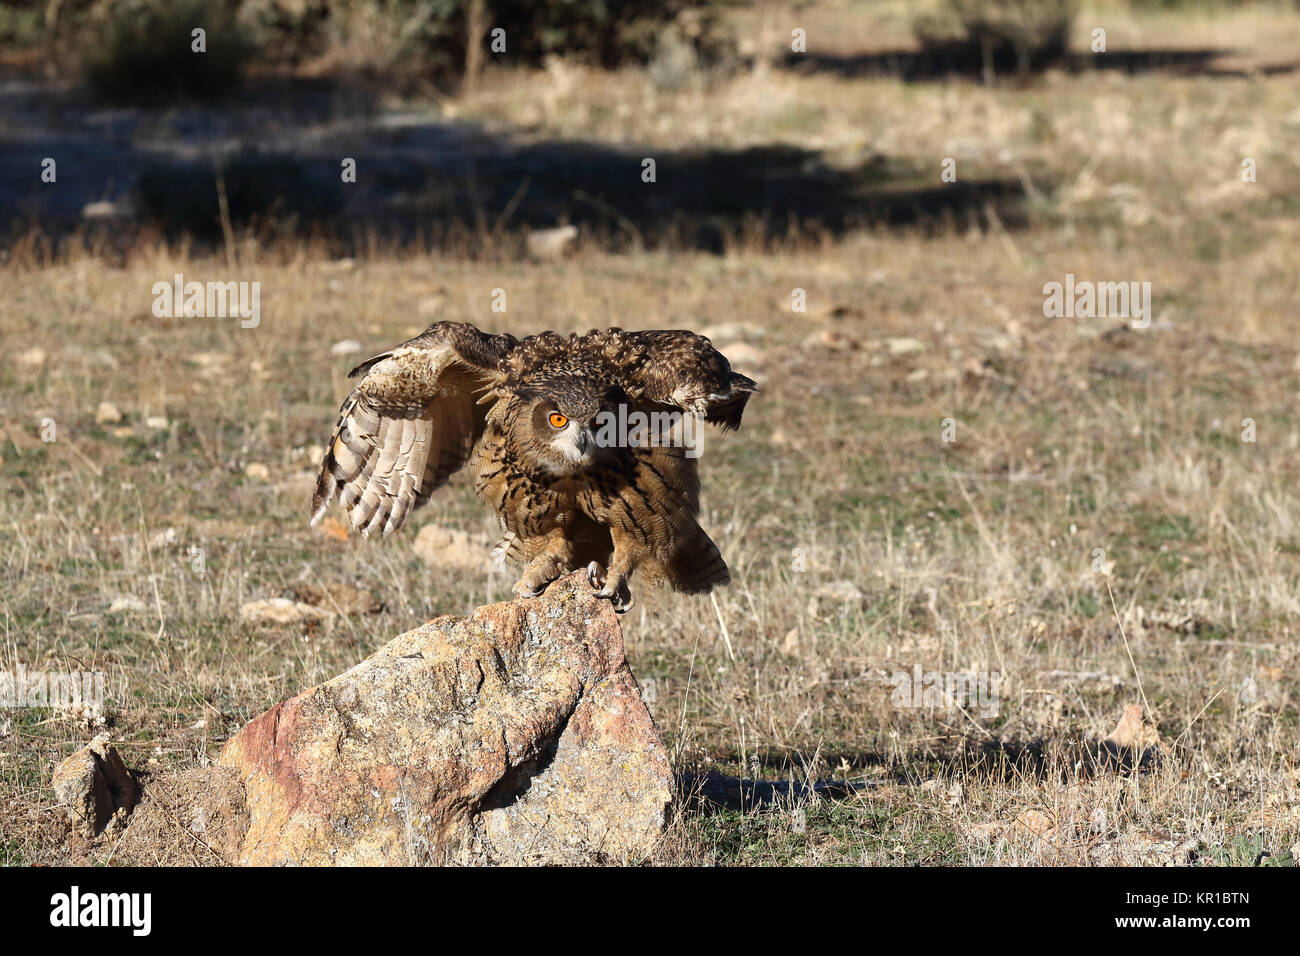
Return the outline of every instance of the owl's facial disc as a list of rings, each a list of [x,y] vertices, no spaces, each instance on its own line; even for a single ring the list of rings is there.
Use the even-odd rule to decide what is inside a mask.
[[[585,382],[566,379],[543,390],[539,389],[534,393],[531,411],[531,449],[524,453],[542,469],[558,476],[572,476],[591,466],[601,452],[592,425],[600,406]]]
[[[591,460],[596,449],[594,437],[586,426],[580,424],[557,411],[549,414],[547,422],[552,432],[551,444],[566,460],[575,464],[587,463]]]

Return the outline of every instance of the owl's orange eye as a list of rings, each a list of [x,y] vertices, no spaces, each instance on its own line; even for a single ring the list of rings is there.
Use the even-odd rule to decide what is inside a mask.
[[[567,424],[569,420],[566,416],[558,412],[552,412],[548,417],[549,422],[554,428],[559,429],[564,428]]]

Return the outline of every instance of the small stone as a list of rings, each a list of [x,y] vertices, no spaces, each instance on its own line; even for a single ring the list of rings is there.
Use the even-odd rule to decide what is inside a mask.
[[[1116,748],[1143,751],[1158,747],[1160,743],[1160,735],[1157,729],[1146,720],[1142,707],[1137,704],[1130,704],[1125,709],[1115,729],[1106,737],[1105,742],[1112,745]]]
[[[88,220],[105,220],[127,218],[133,214],[132,204],[128,202],[116,202],[100,200],[84,204],[81,210],[82,218]]]
[[[147,610],[146,604],[140,599],[136,597],[128,595],[123,595],[112,598],[106,612],[112,614],[114,613],[143,612]]]
[[[846,580],[836,580],[819,585],[814,593],[819,597],[849,603],[858,602],[864,600],[864,594],[853,582]]]
[[[570,224],[550,229],[535,230],[527,236],[526,245],[528,253],[536,259],[549,260],[561,258],[577,238],[578,232],[577,227]]]
[[[926,350],[926,345],[918,339],[909,337],[898,337],[885,339],[885,347],[892,356],[900,356],[918,353]]]
[[[104,401],[99,404],[97,409],[95,419],[98,424],[115,424],[121,421],[123,416],[119,409],[114,404]]]
[[[47,359],[47,354],[46,350],[40,347],[32,347],[17,354],[17,360],[19,364],[31,367],[44,365]]]
[[[855,349],[859,346],[856,340],[842,332],[834,329],[824,328],[813,333],[805,339],[804,344],[806,348],[824,348],[836,351],[846,351]]]
[[[270,477],[269,468],[264,464],[255,462],[247,464],[244,470],[245,476],[253,481],[265,483],[269,481]]]
[[[273,598],[248,602],[240,607],[239,617],[242,624],[257,627],[280,628],[331,628],[338,617],[332,610],[283,598]]]
[[[300,602],[341,614],[366,613],[378,613],[382,608],[382,604],[376,600],[370,591],[354,587],[344,583],[334,583],[319,585],[304,582],[294,586],[292,592],[295,599]]]
[[[333,355],[340,356],[344,356],[358,354],[362,352],[364,347],[362,343],[354,339],[345,339],[334,343],[330,350]]]
[[[1055,822],[1050,815],[1040,810],[1034,809],[1029,809],[1020,814],[1015,821],[1016,826],[1025,830],[1037,836],[1047,836],[1054,832],[1056,827]]]
[[[1003,824],[995,822],[988,822],[972,825],[968,831],[972,840],[981,844],[989,844],[1004,834],[1005,828]]]
[[[289,474],[285,479],[274,486],[276,490],[297,497],[309,496],[315,488],[318,476],[318,471],[314,469],[299,469]]]
[[[155,431],[162,430],[167,430],[170,426],[170,421],[164,416],[150,416],[145,419],[145,426]]]
[[[762,366],[765,362],[765,355],[761,350],[746,342],[735,342],[725,347],[725,355],[733,368],[752,367]]]
[[[73,827],[87,837],[93,837],[113,823],[115,828],[124,821],[134,805],[137,793],[137,786],[118,753],[108,742],[108,736],[102,733],[80,750],[57,765],[53,774],[52,785],[59,803],[67,809]]]
[[[796,627],[789,630],[783,639],[781,646],[782,653],[788,656],[793,656],[798,653],[800,645],[800,640],[799,629]]]
[[[448,529],[431,524],[423,526],[412,543],[412,550],[427,566],[451,568],[467,571],[487,571],[490,566],[490,542],[457,529]]]
[[[766,329],[752,323],[733,321],[707,327],[699,333],[713,342],[717,346],[735,342],[751,342],[760,341],[766,337]]]

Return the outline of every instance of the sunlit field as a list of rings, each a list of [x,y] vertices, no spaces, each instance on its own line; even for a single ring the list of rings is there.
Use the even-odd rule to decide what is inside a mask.
[[[1291,864],[1300,835],[1297,706],[1300,605],[1300,272],[1300,102],[1295,95],[1300,13],[1285,5],[1150,13],[1120,5],[1079,11],[1070,46],[1087,52],[1094,25],[1107,26],[1110,50],[1227,49],[1196,68],[1052,69],[1034,77],[917,79],[832,65],[913,43],[902,7],[834,2],[806,10],[733,10],[741,35],[784,51],[794,15],[822,60],[788,63],[783,53],[665,87],[644,67],[493,67],[460,95],[408,93],[318,121],[320,136],[400,136],[393,117],[467,130],[498,147],[597,171],[630,156],[627,185],[590,188],[575,242],[558,257],[529,251],[528,236],[552,210],[543,172],[521,194],[513,170],[484,165],[482,215],[445,230],[385,236],[360,219],[348,240],[262,227],[195,241],[152,228],[16,234],[0,258],[0,669],[104,672],[110,697],[101,714],[23,708],[0,712],[0,862],[118,863],[112,843],[73,836],[49,786],[52,765],[107,729],[130,766],[150,773],[207,765],[230,735],[273,703],[339,673],[427,618],[509,598],[514,575],[490,566],[496,529],[463,473],[387,541],[348,534],[337,511],[308,526],[314,477],[352,366],[444,318],[517,334],[610,327],[696,329],[761,385],[739,431],[705,439],[701,521],[729,561],[732,585],[700,598],[641,588],[623,624],[629,661],[673,754],[683,793],[652,864],[1201,865]],[[260,320],[157,317],[151,288],[174,277],[260,281]],[[1150,283],[1144,315],[1045,315],[1045,284],[1072,282]],[[900,692],[899,675],[995,675],[992,705]],[[286,596],[319,612],[276,627],[240,615],[248,602]],[[416,549],[426,525],[450,532],[455,547]],[[640,180],[641,158],[657,158],[657,182]]]

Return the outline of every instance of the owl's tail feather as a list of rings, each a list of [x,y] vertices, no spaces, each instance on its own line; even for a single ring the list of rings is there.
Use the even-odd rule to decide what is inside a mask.
[[[663,579],[667,581],[674,590],[687,594],[707,593],[717,586],[728,584],[730,580],[730,573],[716,545],[698,524],[693,523],[693,527],[683,532],[679,538],[674,554],[655,569]]]

